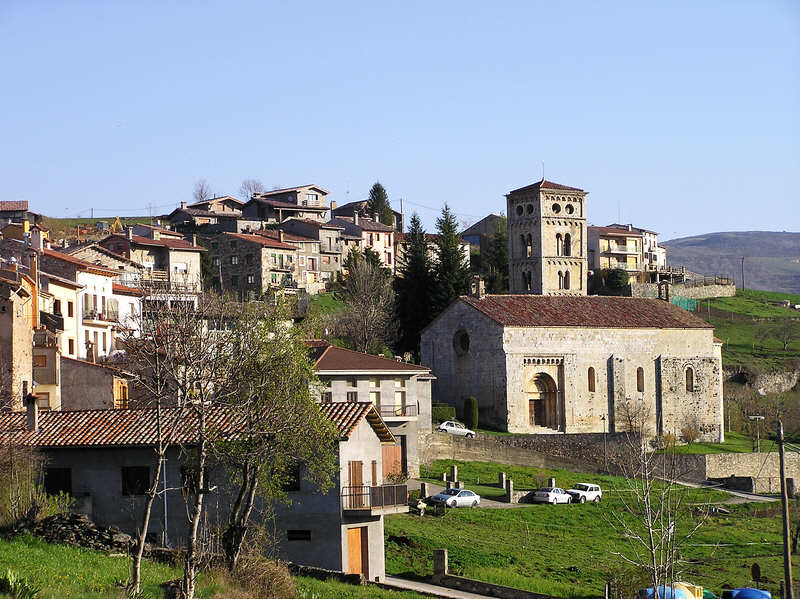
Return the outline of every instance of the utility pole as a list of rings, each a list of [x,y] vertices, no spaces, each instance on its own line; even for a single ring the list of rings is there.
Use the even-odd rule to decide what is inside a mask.
[[[785,592],[784,599],[793,599],[793,593],[791,563],[790,535],[789,516],[788,501],[785,472],[784,439],[783,426],[782,421],[778,421],[778,443],[780,462],[781,492],[783,536],[784,585]]]
[[[743,256],[742,255],[741,263],[742,284],[742,288],[744,291],[745,287],[744,266],[744,264],[745,257]]]
[[[749,420],[757,422],[757,442],[756,449],[757,453],[760,453],[760,429],[761,423],[766,417],[762,415],[751,415],[753,416],[748,416]]]
[[[606,416],[605,414],[600,417],[603,422],[603,443],[604,465],[604,471],[608,473],[607,456],[606,431]]]

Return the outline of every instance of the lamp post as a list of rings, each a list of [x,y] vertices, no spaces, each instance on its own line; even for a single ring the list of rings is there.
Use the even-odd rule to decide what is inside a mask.
[[[605,414],[600,417],[603,423],[603,443],[604,465],[604,471],[608,473],[607,462],[607,455],[606,432],[606,416]]]
[[[762,415],[748,415],[749,420],[757,422],[757,443],[756,447],[757,449],[757,453],[760,453],[760,423],[766,418]]]

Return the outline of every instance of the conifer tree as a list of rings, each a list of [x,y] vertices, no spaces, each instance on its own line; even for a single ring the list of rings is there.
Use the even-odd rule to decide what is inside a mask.
[[[469,266],[463,255],[461,247],[461,239],[458,233],[458,224],[455,216],[446,203],[436,225],[439,236],[436,240],[437,250],[437,260],[433,269],[434,274],[433,315],[435,317],[460,295],[467,293],[469,286]]]
[[[414,213],[410,221],[410,227],[406,236],[408,247],[399,265],[398,276],[395,281],[397,319],[400,327],[397,353],[408,352],[419,354],[420,332],[432,320],[432,305],[433,277],[430,257],[426,240],[426,234],[418,215]]]
[[[389,203],[387,191],[380,182],[376,182],[369,191],[369,198],[365,207],[367,217],[372,218],[377,213],[378,219],[382,224],[389,226],[393,226],[393,212]]]
[[[509,288],[508,273],[508,260],[507,219],[504,217],[497,222],[494,234],[487,246],[487,250],[485,260],[483,265],[486,283],[486,289],[488,293],[498,294],[501,293],[507,293]]]

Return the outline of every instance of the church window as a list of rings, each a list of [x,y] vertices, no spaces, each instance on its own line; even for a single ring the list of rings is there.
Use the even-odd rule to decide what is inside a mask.
[[[565,210],[567,213],[567,214],[571,214],[570,215],[574,213],[574,208],[571,204],[567,204],[569,205],[566,205]]]
[[[567,271],[564,274],[564,289],[570,289],[570,273],[571,272]]]
[[[563,250],[562,254],[565,256],[571,256],[571,234],[565,234],[564,239],[563,246]]]
[[[469,350],[470,344],[470,338],[467,332],[463,328],[456,331],[453,340],[453,346],[455,351],[457,355],[462,356],[466,354]]]
[[[552,206],[552,210],[554,214],[559,214],[561,210],[561,206],[557,203],[554,203]]]
[[[556,236],[556,255],[561,257],[562,253],[563,243],[562,236],[559,232]]]
[[[637,392],[644,392],[644,371],[642,367],[638,367],[636,372],[637,382]]]
[[[516,212],[518,216],[522,216],[524,211],[523,207],[522,205],[518,205],[516,209]]]
[[[694,373],[692,367],[687,367],[685,374],[685,379],[686,391],[693,392],[694,390]]]
[[[564,286],[564,276],[562,271],[558,271],[558,288],[563,290]]]
[[[528,215],[533,214],[534,210],[534,208],[533,204],[526,204],[528,205],[526,207]]]
[[[533,252],[532,253],[533,248],[532,235],[528,233],[526,241],[526,257],[531,257]]]
[[[595,369],[592,367],[588,367],[588,392],[595,392]]]

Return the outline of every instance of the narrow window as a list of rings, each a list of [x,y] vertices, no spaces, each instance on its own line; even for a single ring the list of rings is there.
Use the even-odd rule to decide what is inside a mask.
[[[354,403],[358,401],[358,392],[356,391],[348,391],[347,394],[346,398],[348,402]]]
[[[562,253],[562,245],[563,247],[562,237],[560,233],[556,235],[556,255],[561,257]]]
[[[644,371],[642,367],[638,367],[636,372],[637,380],[637,392],[644,392],[645,388],[644,387]]]
[[[373,486],[377,486],[378,484],[377,465],[377,461],[372,459],[371,464],[371,471],[372,477],[371,481]]]
[[[74,315],[74,305],[72,301],[68,301],[67,305],[68,311],[68,317],[73,317]]]
[[[564,289],[570,289],[570,273],[571,272],[567,271],[564,274]]]
[[[564,286],[564,276],[562,271],[558,271],[558,288],[563,290]]]
[[[527,237],[526,250],[526,254],[527,258],[532,256],[533,247],[532,235],[528,233]]]
[[[311,541],[311,530],[287,530],[287,541]]]
[[[68,339],[68,351],[69,355],[74,355],[75,353],[75,341],[73,338],[69,338],[71,339]]]
[[[687,367],[685,375],[685,379],[686,391],[693,392],[694,390],[694,375],[692,367]]]
[[[595,369],[592,367],[588,367],[588,392],[595,392]]]
[[[571,256],[571,234],[565,234],[563,244],[563,256]]]

